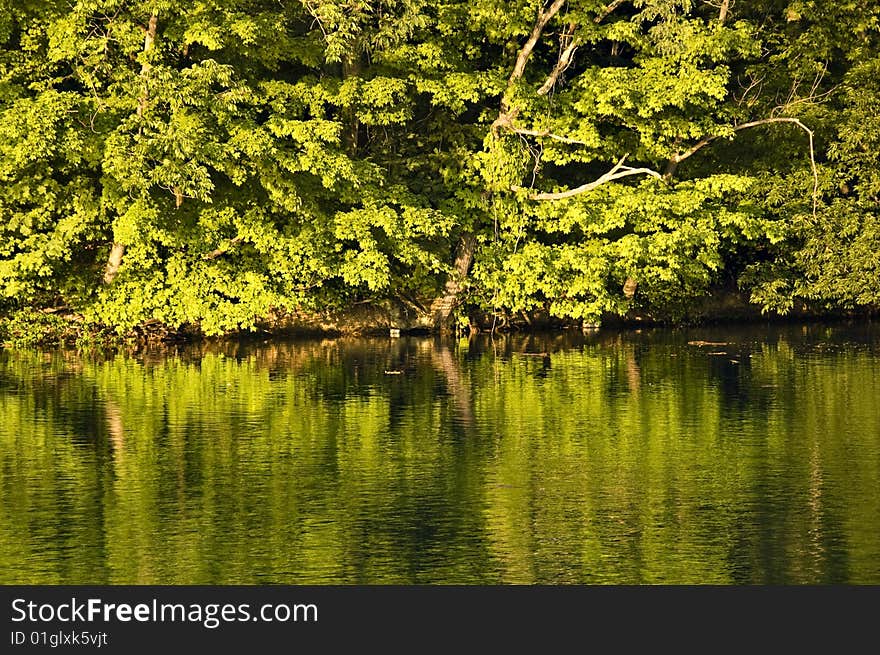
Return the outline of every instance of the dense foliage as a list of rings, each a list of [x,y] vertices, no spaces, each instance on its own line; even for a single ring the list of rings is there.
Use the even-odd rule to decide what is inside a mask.
[[[196,326],[208,335],[253,327],[263,319],[365,303],[401,302],[438,324],[477,310],[503,317],[542,309],[557,317],[593,322],[608,314],[679,318],[712,289],[740,289],[762,308],[783,313],[805,303],[818,308],[873,308],[880,304],[880,6],[872,0],[545,0],[270,0],[0,0],[0,310],[68,308],[90,324],[127,331],[146,322]]]

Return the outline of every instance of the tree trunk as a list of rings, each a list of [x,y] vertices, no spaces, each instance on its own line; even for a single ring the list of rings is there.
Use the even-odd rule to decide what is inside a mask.
[[[103,280],[104,284],[110,284],[117,276],[127,245],[114,240],[106,265]],[[142,116],[146,108],[149,98],[149,91],[146,79],[150,69],[150,63],[143,61],[140,73],[143,84],[136,112],[138,117]],[[152,48],[156,38],[158,19],[157,13],[153,13],[150,17],[145,33],[144,42],[144,53],[149,52]]]
[[[729,0],[722,0],[720,7],[719,16],[719,23],[723,25],[727,19],[729,8]]]
[[[476,244],[476,237],[471,233],[462,236],[456,248],[456,255],[453,270],[445,285],[443,293],[436,298],[431,304],[430,311],[435,328],[443,332],[449,331],[452,312],[457,303],[458,296],[462,289],[467,275],[473,260]]]
[[[530,35],[526,42],[519,51],[512,71],[509,77],[501,102],[500,113],[491,126],[492,134],[498,139],[501,128],[513,130],[515,120],[519,112],[519,108],[510,104],[511,93],[516,84],[524,75],[526,65],[546,26],[565,4],[567,0],[554,0],[545,12],[543,7],[539,10],[536,22]]]
[[[149,99],[149,90],[145,79],[150,69],[150,64],[145,60],[142,64],[140,75],[143,81],[142,91],[139,100],[137,111],[139,118],[143,113]],[[150,17],[147,28],[145,32],[143,53],[147,53],[152,49],[156,36],[158,20],[158,16],[154,13]]]
[[[114,242],[110,251],[103,278],[104,284],[110,284],[115,278],[120,267],[125,250],[125,245],[118,242]]]

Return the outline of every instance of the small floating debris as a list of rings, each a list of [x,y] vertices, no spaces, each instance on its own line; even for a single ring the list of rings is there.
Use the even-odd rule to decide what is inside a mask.
[[[707,353],[707,355],[712,356],[726,356],[729,354],[726,352],[720,351],[722,352],[711,352]]]
[[[688,345],[697,346],[723,346],[730,345],[729,342],[716,342],[697,340],[692,341],[687,341]]]
[[[386,375],[400,375],[404,372],[400,370],[385,370],[384,373]]]
[[[400,337],[400,329],[396,328],[391,328],[389,331],[389,336],[392,338],[396,338]]]

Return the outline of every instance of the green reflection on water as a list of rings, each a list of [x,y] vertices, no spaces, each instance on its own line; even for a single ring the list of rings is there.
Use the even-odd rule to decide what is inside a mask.
[[[776,329],[758,328],[512,337],[450,343],[420,338],[216,345],[92,358],[69,352],[0,352],[0,583],[716,583],[880,583],[880,336],[872,327],[818,326]]]

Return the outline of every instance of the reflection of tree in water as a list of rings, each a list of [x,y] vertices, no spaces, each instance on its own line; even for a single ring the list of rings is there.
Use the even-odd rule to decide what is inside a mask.
[[[107,418],[107,425],[110,442],[112,446],[115,460],[122,460],[124,457],[125,447],[124,428],[121,410],[117,404],[111,399],[105,400],[105,411]]]
[[[70,582],[95,584],[106,581],[103,501],[110,482],[106,467],[109,452],[101,409],[90,404],[95,395],[94,384],[80,374],[89,367],[77,354],[66,352],[0,351],[0,489],[4,490],[0,510],[0,584],[24,579],[31,583],[52,584]]]
[[[445,342],[441,342],[432,349],[432,362],[435,368],[442,373],[446,380],[446,387],[452,399],[458,419],[463,427],[470,428],[474,426],[474,418],[471,395],[471,391],[456,360]]]
[[[875,580],[880,508],[874,489],[880,480],[876,361],[868,350],[802,353],[795,340],[752,341],[751,367],[741,370],[737,385],[763,401],[736,408],[708,355],[686,344],[691,340],[720,341],[713,333],[685,334],[646,330],[641,333],[522,335],[446,343],[426,339],[320,340],[265,344],[231,343],[103,357],[0,353],[0,487],[0,569],[32,581],[189,582],[509,581],[514,582],[727,582]]]

